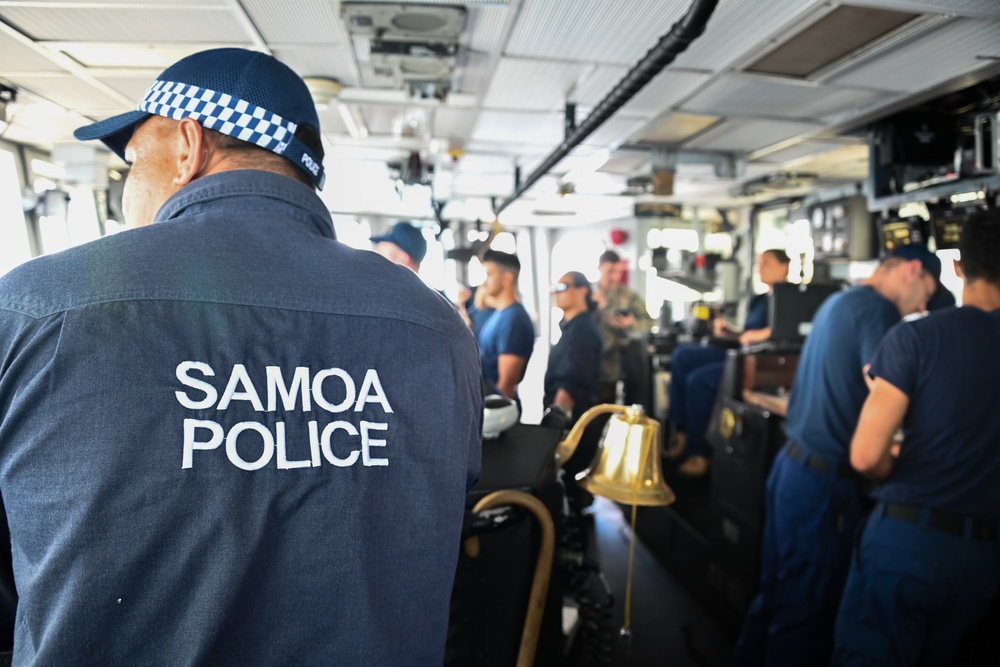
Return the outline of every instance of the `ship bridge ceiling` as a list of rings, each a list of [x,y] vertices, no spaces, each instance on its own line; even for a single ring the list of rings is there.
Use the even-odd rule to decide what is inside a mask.
[[[272,0],[0,0],[0,82],[18,91],[0,127],[4,139],[48,149],[72,140],[73,127],[129,110],[160,71],[180,57],[210,47],[235,46],[271,52],[308,80],[320,110],[328,178],[322,197],[336,213],[379,213],[378,195],[398,199],[384,206],[384,214],[431,218],[430,199],[446,202],[445,215],[490,211],[489,202],[509,197],[519,174],[528,174],[564,139],[568,114],[581,121],[688,9],[691,0],[437,0],[434,4],[400,1]],[[839,187],[863,181],[867,173],[866,124],[915,104],[1000,75],[1000,4],[992,0],[857,0],[851,4],[821,0],[720,1],[702,36],[502,214],[504,224],[562,226],[626,214],[637,199],[655,199],[689,205],[730,207],[757,201],[740,195],[742,183],[768,173],[806,171],[816,175],[815,187]],[[671,195],[657,196],[635,185],[650,182],[655,158],[677,164]],[[558,196],[560,216],[535,214],[550,207]]]

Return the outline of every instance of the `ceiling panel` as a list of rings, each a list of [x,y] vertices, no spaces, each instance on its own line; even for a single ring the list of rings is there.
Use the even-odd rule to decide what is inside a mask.
[[[97,88],[71,75],[57,75],[59,76],[20,77],[14,82],[17,86],[22,87],[43,98],[69,109],[84,112],[100,110],[114,110],[127,111],[119,100],[103,92]]]
[[[505,53],[518,56],[631,65],[653,46],[687,10],[690,4],[687,0],[541,0],[524,0]]]
[[[359,85],[357,70],[352,59],[351,47],[346,44],[332,46],[319,46],[297,47],[285,46],[272,49],[275,56],[302,76],[321,76],[334,78],[347,86],[355,86]]]
[[[779,116],[798,118],[816,118],[830,115],[877,100],[883,94],[876,91],[805,85],[798,83],[784,83],[776,77],[763,77],[740,74],[730,74],[721,77],[683,104],[685,110],[722,115]]]
[[[489,84],[495,59],[488,55],[477,53],[467,53],[464,65],[458,71],[459,78],[456,89],[461,92],[476,95],[482,95]]]
[[[607,162],[601,167],[599,171],[623,175],[631,175],[640,169],[649,166],[651,160],[650,153],[645,151],[625,150],[621,150],[613,152]]]
[[[339,110],[339,105],[335,104],[331,104],[317,109],[322,132],[327,135],[345,135],[349,133]]]
[[[819,131],[824,126],[810,123],[767,120],[731,120],[723,123],[716,128],[711,129],[702,135],[685,144],[686,148],[727,151],[752,151],[761,149],[801,134]]]
[[[564,107],[567,93],[573,86],[583,73],[585,65],[579,64],[521,59],[501,58],[483,102],[484,107],[495,109],[560,110]]]
[[[514,190],[512,170],[509,174],[467,174],[461,173],[455,176],[452,186],[452,192],[478,196],[505,196]]]
[[[60,67],[44,56],[6,34],[0,32],[0,54],[2,54],[2,66],[4,71],[10,72],[63,71]]]
[[[177,8],[155,7],[114,7],[102,5],[95,8],[59,7],[50,8],[29,6],[0,8],[0,18],[17,27],[33,39],[77,42],[92,41],[157,43],[161,42],[230,43],[239,44],[251,41],[230,10],[210,7],[195,9],[190,6]]]
[[[627,103],[623,109],[627,112],[657,114],[676,105],[687,97],[699,87],[709,80],[709,76],[703,73],[679,72],[666,69],[649,82],[634,98]]]
[[[436,110],[434,117],[434,137],[462,140],[467,140],[472,134],[475,125],[478,111],[471,109],[456,109],[445,107],[441,107]]]
[[[616,147],[627,140],[645,125],[647,118],[623,114],[619,112],[606,121],[588,137],[584,140],[584,144],[592,146],[607,146]],[[551,145],[553,149],[562,140],[561,136],[556,142]]]
[[[470,174],[502,174],[513,173],[515,162],[510,156],[502,155],[468,152],[460,160],[458,164],[458,170],[463,173]]]
[[[143,97],[154,80],[156,75],[148,76],[141,77],[137,76],[133,77],[105,77],[98,79],[103,83],[116,90],[126,97],[137,102]]]
[[[151,81],[162,71],[179,60],[204,49],[209,46],[223,46],[218,43],[210,45],[202,44],[173,45],[167,46],[133,42],[45,42],[48,48],[64,53],[88,68],[121,68],[136,76],[147,70]]]
[[[678,56],[673,66],[719,71],[734,63],[767,39],[779,36],[799,14],[825,4],[816,0],[769,0],[765,2],[720,2],[709,21],[704,33],[691,44],[688,50]]]
[[[502,47],[510,11],[507,6],[485,6],[479,7],[473,6],[469,8],[465,32],[467,36],[466,44],[468,48],[479,52],[491,54],[498,54]]]
[[[242,0],[242,4],[265,40],[271,45],[324,44],[343,44],[349,41],[346,29],[336,10],[328,0],[283,0],[279,2],[272,0]]]
[[[360,109],[370,134],[375,135],[393,135],[397,119],[401,119],[403,109],[397,107],[364,105],[360,105]]]
[[[859,65],[832,79],[837,84],[904,92],[914,92],[930,88],[956,77],[993,64],[995,60],[976,58],[980,55],[1000,56],[1000,22],[969,19],[959,19],[900,47],[872,62]]]
[[[621,80],[628,71],[629,67],[614,65],[589,65],[585,71],[589,70],[572,90],[569,97],[570,101],[583,105],[594,106]]]
[[[919,11],[925,13],[948,14],[955,14],[985,18],[991,17],[1000,19],[1000,4],[995,0],[922,0],[918,1],[908,0],[852,0],[852,4],[895,9],[902,11]]]
[[[490,142],[547,146],[554,146],[562,141],[563,127],[563,115],[559,113],[521,113],[497,111],[483,111],[480,115],[472,135],[472,139]]]

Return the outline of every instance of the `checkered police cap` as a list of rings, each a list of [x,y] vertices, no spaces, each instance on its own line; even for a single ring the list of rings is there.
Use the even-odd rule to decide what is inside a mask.
[[[205,51],[186,57],[165,70],[149,88],[135,110],[77,129],[73,135],[80,140],[100,139],[111,150],[124,159],[125,148],[137,125],[153,114],[179,120],[190,117],[205,127],[264,148],[286,158],[306,173],[319,189],[323,187],[324,173],[320,158],[293,135],[299,125],[309,125],[319,132],[320,127],[315,105],[305,84],[297,74],[272,56],[244,49],[226,48]]]

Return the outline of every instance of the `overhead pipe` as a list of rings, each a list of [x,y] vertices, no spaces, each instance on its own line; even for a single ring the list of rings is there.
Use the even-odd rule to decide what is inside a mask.
[[[574,148],[580,144],[611,116],[634,96],[693,42],[703,31],[719,0],[693,0],[687,14],[672,26],[671,30],[660,39],[598,104],[591,112],[564,140],[539,166],[518,185],[510,196],[493,209],[497,215],[532,186]]]

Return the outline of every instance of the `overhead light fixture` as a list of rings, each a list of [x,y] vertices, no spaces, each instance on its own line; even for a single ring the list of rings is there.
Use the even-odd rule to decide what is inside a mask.
[[[326,109],[340,94],[345,86],[335,79],[324,77],[306,77],[303,79],[318,110]]]

